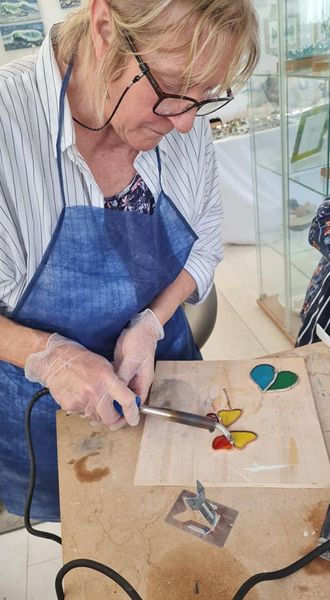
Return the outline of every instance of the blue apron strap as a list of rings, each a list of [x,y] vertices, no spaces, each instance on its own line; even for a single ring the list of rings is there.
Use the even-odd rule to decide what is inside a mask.
[[[63,207],[67,206],[66,205],[64,186],[63,174],[62,161],[61,140],[62,136],[64,119],[64,106],[65,98],[67,90],[73,67],[73,63],[71,62],[68,67],[66,74],[63,81],[60,94],[59,107],[59,115],[58,132],[56,145],[58,170]]]

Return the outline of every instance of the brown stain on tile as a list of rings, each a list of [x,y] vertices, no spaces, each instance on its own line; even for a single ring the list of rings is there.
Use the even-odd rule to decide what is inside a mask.
[[[310,588],[308,586],[304,585],[297,585],[293,587],[294,591],[294,592],[301,593],[299,594],[310,591]]]
[[[316,558],[304,568],[304,572],[308,575],[328,575],[329,573],[329,561],[326,560],[321,558]],[[309,550],[312,550],[316,546],[312,546],[314,547]],[[304,553],[307,554],[306,550]]]
[[[305,520],[311,529],[316,532],[314,539],[309,548],[302,549],[301,555],[304,555],[311,551],[316,547],[318,538],[319,538],[326,514],[328,503],[320,501],[311,508],[307,514]],[[327,560],[320,558],[316,558],[304,568],[304,572],[309,575],[324,575],[329,572],[329,563]]]
[[[145,597],[150,600],[231,600],[239,588],[251,575],[241,562],[226,549],[213,547],[207,543],[201,544],[200,542],[182,545],[165,554],[159,562],[153,562],[149,571]],[[253,588],[248,594],[249,600],[261,600],[260,591]]]
[[[320,535],[323,524],[326,514],[328,503],[320,501],[312,507],[308,513],[307,512],[306,519],[307,523],[311,526],[313,530],[315,530],[318,535]]]
[[[99,481],[111,473],[109,467],[99,467],[92,469],[88,469],[87,462],[90,457],[98,456],[101,453],[97,452],[93,452],[79,459],[73,461],[73,465],[76,476],[78,480],[85,483],[91,483]],[[72,463],[72,461],[69,462]]]
[[[289,464],[291,468],[296,467],[298,463],[298,452],[297,445],[295,439],[291,437],[290,439],[289,448]]]

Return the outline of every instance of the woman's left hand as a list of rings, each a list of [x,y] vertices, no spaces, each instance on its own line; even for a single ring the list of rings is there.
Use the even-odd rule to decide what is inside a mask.
[[[163,329],[155,314],[149,308],[141,313],[138,313],[130,322],[127,328],[122,331],[117,341],[114,354],[114,368],[119,378],[144,402],[146,398],[154,376],[154,371],[155,353],[158,341],[164,337]]]

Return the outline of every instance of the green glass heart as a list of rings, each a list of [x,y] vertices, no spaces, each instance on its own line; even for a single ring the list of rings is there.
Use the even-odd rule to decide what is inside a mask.
[[[298,376],[294,373],[290,371],[280,371],[277,376],[274,382],[267,390],[267,391],[276,390],[282,390],[290,388],[295,385],[298,381]]]

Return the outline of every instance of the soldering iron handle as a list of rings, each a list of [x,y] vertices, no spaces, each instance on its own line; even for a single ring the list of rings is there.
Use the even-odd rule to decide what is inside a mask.
[[[120,403],[115,400],[113,401],[113,405],[116,410],[121,417],[125,416],[124,415],[123,409]],[[136,396],[136,404],[140,409],[141,402],[141,398],[138,396]]]

